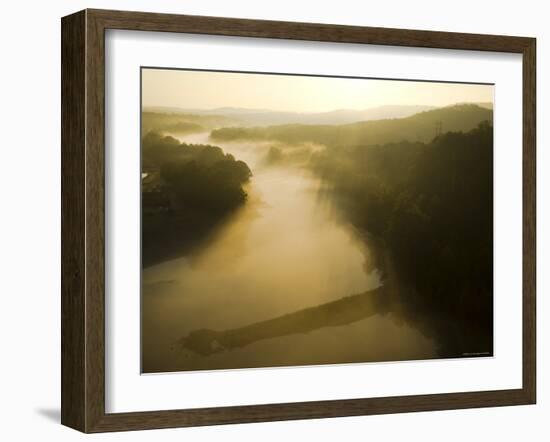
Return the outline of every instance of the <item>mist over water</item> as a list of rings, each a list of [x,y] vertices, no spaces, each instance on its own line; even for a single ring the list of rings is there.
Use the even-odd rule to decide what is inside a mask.
[[[431,358],[435,356],[435,344],[389,310],[383,308],[385,291],[376,289],[382,286],[381,275],[372,263],[370,252],[351,227],[341,220],[328,199],[323,198],[322,182],[307,169],[294,165],[265,165],[265,158],[270,143],[214,143],[225,151],[246,162],[254,175],[247,186],[248,199],[198,252],[142,269],[142,332],[143,372],[300,365],[342,362],[359,362]],[[209,144],[207,133],[177,138],[186,143]],[[326,315],[327,309],[338,312],[332,322]],[[352,295],[361,295],[341,302]]]

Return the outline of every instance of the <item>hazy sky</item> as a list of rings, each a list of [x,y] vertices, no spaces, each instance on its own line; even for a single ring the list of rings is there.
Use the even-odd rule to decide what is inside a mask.
[[[384,105],[422,105],[441,106],[465,102],[493,102],[493,86],[405,81],[358,79],[252,74],[151,69],[142,69],[142,98],[144,107],[156,106],[177,107],[191,109],[212,109],[222,107],[233,107],[301,112],[323,112],[338,109],[355,109],[359,110]]]

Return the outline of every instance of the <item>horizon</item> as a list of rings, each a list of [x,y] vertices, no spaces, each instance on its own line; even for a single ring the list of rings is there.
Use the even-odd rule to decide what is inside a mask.
[[[494,104],[494,85],[439,82],[434,81],[330,77],[282,74],[220,72],[143,68],[141,85],[142,93],[142,109],[151,108],[172,108],[204,112],[227,108],[259,112],[324,113],[342,111],[359,112],[375,108],[392,106],[427,107],[439,108],[460,104]]]
[[[363,112],[378,109],[397,107],[404,108],[411,108],[415,107],[422,108],[428,108],[427,111],[451,107],[465,105],[475,105],[480,107],[487,106],[493,106],[492,101],[473,102],[457,102],[441,106],[437,106],[421,104],[412,104],[408,105],[390,104],[361,108],[336,108],[325,111],[304,111],[282,110],[276,110],[264,108],[253,108],[234,106],[228,106],[201,108],[190,108],[178,106],[150,105],[142,106],[142,111],[149,111],[159,109],[184,111],[187,112],[211,112],[229,110],[252,112],[292,113],[303,114],[320,114],[340,112]]]

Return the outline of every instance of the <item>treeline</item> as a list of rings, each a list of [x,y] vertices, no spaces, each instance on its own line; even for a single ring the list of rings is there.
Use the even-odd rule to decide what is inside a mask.
[[[164,137],[152,131],[143,138],[142,147],[142,163],[144,170],[158,168],[161,190],[170,196],[173,208],[194,207],[216,211],[222,211],[235,206],[244,202],[246,194],[241,186],[251,178],[251,171],[244,161],[238,161],[230,154],[225,154],[220,147],[209,145],[193,145],[182,143],[170,136]]]
[[[143,111],[142,116],[141,125],[143,134],[153,131],[169,134],[176,134],[180,135],[204,132],[227,125],[235,124],[236,120],[222,116],[212,115],[197,115],[188,113],[166,112],[161,112]]]
[[[241,127],[226,127],[212,131],[211,140],[228,141],[248,140],[255,141],[278,141],[288,143],[295,143],[312,142],[332,146],[368,145],[400,142],[404,140],[428,142],[433,138],[436,131],[447,132],[467,131],[473,129],[482,121],[492,122],[492,110],[473,104],[462,104],[418,113],[407,118],[374,120],[342,125],[303,125],[299,124],[249,128]]]
[[[460,356],[467,351],[492,352],[493,262],[493,129],[488,121],[468,133],[450,132],[437,137],[431,143],[403,142],[371,146],[358,145],[345,148],[329,148],[313,156],[312,167],[329,185],[332,197],[346,218],[360,231],[373,236],[381,245],[379,249],[391,259],[379,255],[379,263],[386,272],[399,279],[402,295],[407,293],[403,308],[411,321],[430,321],[440,343],[442,356]],[[384,268],[389,261],[391,268]]]
[[[158,262],[186,251],[208,235],[231,211],[244,203],[247,195],[242,186],[251,178],[251,171],[245,162],[236,160],[231,154],[225,154],[220,147],[209,145],[193,145],[181,143],[173,137],[160,135],[155,132],[150,132],[142,139],[142,259],[144,266]]]

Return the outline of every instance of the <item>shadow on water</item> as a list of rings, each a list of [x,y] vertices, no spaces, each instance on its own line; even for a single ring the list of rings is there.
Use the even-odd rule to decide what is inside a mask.
[[[397,288],[394,283],[358,294],[347,296],[335,301],[300,310],[271,319],[257,322],[241,327],[224,330],[202,329],[194,330],[179,340],[178,345],[182,350],[189,350],[203,357],[226,351],[232,351],[262,341],[291,335],[304,334],[329,327],[340,327],[377,316],[385,316],[391,313],[391,318],[399,326],[405,324],[415,329],[425,337],[435,342],[435,353],[429,358],[438,357],[455,358],[489,356],[493,355],[492,339],[486,338],[487,333],[474,322],[457,320],[451,316],[443,314],[436,314],[426,306],[416,302],[418,296],[403,287]],[[390,359],[397,360],[401,359],[397,356]]]
[[[180,340],[181,347],[205,356],[225,350],[243,347],[257,341],[300,333],[307,333],[320,328],[346,325],[369,317],[379,313],[385,301],[385,288],[380,288],[355,295],[348,296],[341,299],[314,307],[304,309],[272,319],[255,323],[247,326],[221,331],[206,329],[195,330]]]
[[[144,214],[142,225],[142,264],[145,268],[173,259],[193,254],[205,248],[216,236],[238,213],[241,208],[237,208],[223,215],[194,212],[174,213]]]

